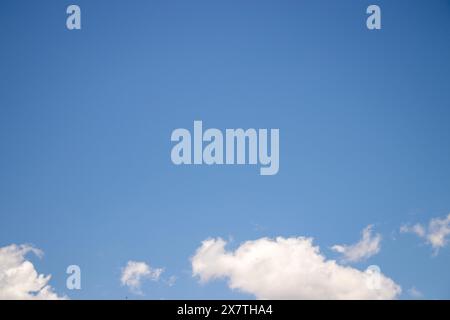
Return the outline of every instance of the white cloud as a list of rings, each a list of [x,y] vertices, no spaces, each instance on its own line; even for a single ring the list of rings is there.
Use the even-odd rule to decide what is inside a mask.
[[[381,273],[377,274],[375,285],[372,271],[366,272],[347,266],[340,265],[335,261],[326,259],[320,252],[318,246],[313,246],[313,239],[304,237],[292,238],[279,237],[275,239],[263,238],[243,243],[234,251],[229,251],[225,249],[226,242],[220,238],[204,240],[192,258],[193,275],[199,277],[201,282],[205,282],[219,278],[228,279],[228,284],[231,289],[237,289],[254,295],[259,299],[394,299],[400,294],[401,288],[392,280]]]
[[[400,231],[402,233],[411,233],[415,234],[419,237],[425,239],[426,242],[431,245],[433,249],[435,254],[437,254],[439,250],[444,247],[449,243],[447,238],[450,234],[450,214],[448,214],[447,217],[441,218],[435,218],[431,219],[427,227],[420,224],[416,224],[412,226],[406,225],[401,226]]]
[[[0,248],[0,300],[23,300],[40,299],[44,300],[57,299],[62,299],[65,297],[60,297],[54,292],[52,287],[48,285],[51,275],[38,274],[33,265],[30,261],[26,260],[27,253],[33,253],[39,257],[43,255],[42,251],[29,245],[17,245],[13,244],[8,246]]]
[[[144,279],[148,279],[154,281],[158,281],[163,270],[162,268],[151,268],[148,264],[144,262],[128,261],[127,265],[122,269],[121,280],[122,285],[126,286],[133,292],[137,294],[141,294],[141,285]]]
[[[372,230],[373,226],[369,224],[362,232],[362,237],[360,241],[355,244],[351,245],[334,245],[332,248],[333,250],[342,254],[343,256],[343,262],[356,262],[364,260],[376,254],[380,251],[381,245],[381,234],[372,234]]]

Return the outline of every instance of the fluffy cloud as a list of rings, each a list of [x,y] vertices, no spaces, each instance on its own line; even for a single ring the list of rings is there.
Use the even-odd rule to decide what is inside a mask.
[[[401,288],[392,280],[381,273],[375,272],[371,269],[367,271],[363,271],[347,266],[342,266],[332,260],[327,260],[320,252],[318,247],[313,245],[311,237],[285,238],[279,237],[275,239],[263,238],[253,241],[248,241],[242,244],[234,251],[229,251],[225,249],[226,242],[220,238],[204,240],[192,258],[193,275],[199,277],[201,282],[206,282],[213,279],[226,278],[231,289],[237,289],[254,295],[259,299],[394,299],[400,294]]]
[[[343,256],[343,262],[356,262],[364,260],[376,254],[380,251],[381,243],[381,234],[373,234],[372,231],[373,226],[369,224],[362,232],[362,237],[360,241],[355,244],[351,245],[334,245],[332,248],[333,250],[342,254]]]
[[[435,254],[437,254],[439,250],[444,247],[449,243],[447,238],[450,234],[450,214],[448,214],[447,217],[441,218],[435,218],[431,219],[427,227],[426,227],[419,223],[412,226],[407,225],[403,225],[400,229],[400,233],[411,233],[415,234],[419,237],[425,239],[426,242],[431,245],[433,249]]]
[[[16,245],[12,245],[0,248],[0,300],[11,300],[20,299],[25,300],[36,299],[59,299],[64,298],[58,296],[48,284],[51,276],[49,275],[38,274],[33,265],[30,261],[26,260],[26,254],[32,253],[40,257],[44,254],[40,250],[28,245]]]
[[[158,268],[152,268],[144,262],[128,261],[127,265],[122,269],[121,280],[122,285],[126,286],[133,292],[137,294],[141,294],[141,285],[144,279],[148,279],[154,281],[158,281],[164,269]]]

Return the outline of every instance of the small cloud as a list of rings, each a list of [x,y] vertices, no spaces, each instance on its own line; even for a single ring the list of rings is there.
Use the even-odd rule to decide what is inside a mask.
[[[34,266],[30,261],[26,260],[26,255],[32,253],[39,257],[43,257],[43,252],[35,247],[28,245],[17,245],[13,244],[8,246],[0,248],[0,300],[50,300],[65,299],[65,297],[61,297],[57,295],[49,284],[51,275],[38,274]]]
[[[163,271],[163,268],[151,268],[147,263],[143,262],[132,261],[128,261],[127,265],[122,269],[121,280],[121,284],[128,287],[133,293],[138,294],[142,294],[141,287],[142,282],[147,279],[153,281],[158,281]]]
[[[351,245],[334,245],[331,249],[335,251],[342,254],[343,258],[342,259],[343,262],[356,262],[364,260],[376,254],[380,251],[381,245],[381,234],[373,234],[372,231],[373,225],[368,225],[362,232],[362,237],[360,241],[355,244]]]
[[[432,218],[429,223],[427,227],[423,226],[424,225],[418,223],[414,225],[405,225],[401,226],[400,231],[402,233],[410,233],[414,234],[423,239],[433,248],[434,254],[437,254],[441,248],[445,247],[448,243],[448,239],[447,239],[450,234],[450,213],[446,217],[442,218]]]
[[[169,277],[166,282],[169,287],[171,287],[175,285],[177,278],[177,277],[172,275],[172,276]]]
[[[411,296],[411,298],[415,299],[419,299],[423,298],[423,296],[422,292],[421,292],[417,289],[415,287],[411,287],[408,291],[409,296]]]

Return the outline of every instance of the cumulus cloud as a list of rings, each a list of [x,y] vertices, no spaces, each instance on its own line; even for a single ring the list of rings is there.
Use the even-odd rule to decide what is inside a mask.
[[[342,262],[356,262],[364,260],[376,254],[380,251],[381,245],[381,234],[373,234],[372,231],[373,225],[368,225],[362,232],[362,237],[360,241],[355,244],[351,245],[335,245],[331,248],[335,251],[342,254],[343,257]]]
[[[8,246],[0,248],[0,300],[42,300],[61,299],[65,297],[60,297],[54,292],[52,287],[48,284],[52,275],[38,274],[33,265],[30,261],[26,260],[26,255],[32,253],[40,257],[43,255],[42,251],[29,245],[17,245],[13,244]]]
[[[435,254],[437,254],[439,250],[444,247],[448,244],[448,239],[447,239],[450,234],[450,213],[446,217],[442,218],[435,218],[431,219],[427,227],[419,223],[411,226],[409,225],[405,225],[401,226],[400,231],[402,233],[412,233],[423,239],[433,248]]]
[[[373,272],[373,269],[363,271],[347,266],[340,265],[335,260],[327,260],[320,252],[319,248],[313,245],[313,238],[287,238],[279,237],[275,239],[263,238],[243,243],[234,251],[225,250],[226,242],[220,238],[204,240],[191,260],[193,275],[198,277],[202,283],[219,278],[227,279],[229,288],[252,294],[259,299],[394,299],[400,294],[401,288],[392,280],[380,272]]]
[[[143,262],[132,261],[128,261],[127,265],[122,269],[121,280],[122,285],[126,286],[133,292],[137,294],[142,294],[141,287],[142,282],[147,279],[153,281],[158,281],[163,271],[163,268],[151,268],[147,263]]]

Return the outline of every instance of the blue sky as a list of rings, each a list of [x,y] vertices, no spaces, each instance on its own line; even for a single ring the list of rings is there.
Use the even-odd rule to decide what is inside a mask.
[[[450,214],[450,2],[444,0],[422,1],[375,1],[382,9],[382,30],[370,31],[366,28],[366,9],[373,1],[200,1],[73,1],[82,9],[82,30],[67,31],[65,24],[68,1],[6,1],[0,3],[0,245],[31,243],[46,253],[42,259],[30,258],[39,272],[53,275],[50,283],[57,293],[74,298],[122,299],[126,297],[156,299],[195,298],[252,298],[251,294],[229,289],[225,279],[202,284],[193,276],[190,259],[204,240],[212,236],[231,240],[231,249],[245,241],[268,237],[311,237],[328,259],[340,259],[330,246],[358,242],[361,230],[370,224],[383,237],[380,253],[353,266],[362,270],[374,264],[404,289],[400,298],[408,298],[408,288],[417,288],[427,299],[450,299],[450,249],[446,245],[436,255],[426,242],[412,234],[399,234],[402,224],[427,223],[432,219]],[[206,128],[280,128],[280,172],[273,176],[261,176],[255,166],[174,166],[170,160],[171,132],[178,127],[192,130],[193,120],[202,120]],[[129,260],[144,261],[155,267],[165,268],[161,281],[146,281],[142,286],[143,295],[135,295],[120,283],[121,270]],[[67,265],[76,264],[82,268],[82,290],[72,292],[65,287]],[[168,286],[163,280],[176,275],[176,285]]]

